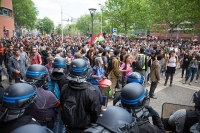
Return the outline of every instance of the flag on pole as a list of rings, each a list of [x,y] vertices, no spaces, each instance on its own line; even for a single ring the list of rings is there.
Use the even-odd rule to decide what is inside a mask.
[[[102,33],[99,33],[97,37],[97,42],[101,42],[105,40]]]
[[[94,42],[95,44],[95,40],[97,40],[97,38],[96,34],[93,34],[88,43],[90,47],[91,47]]]

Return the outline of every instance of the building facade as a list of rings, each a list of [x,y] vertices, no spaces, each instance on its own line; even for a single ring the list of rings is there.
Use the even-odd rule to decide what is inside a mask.
[[[8,37],[12,37],[14,33],[14,15],[13,11],[12,0],[2,0],[2,3],[0,5],[0,38]]]
[[[181,23],[177,26],[177,27],[173,29],[173,32],[168,25],[164,22],[161,24],[155,24],[151,29],[151,34],[149,35],[156,37],[156,38],[165,39],[185,39],[198,40],[199,38],[199,34],[192,31],[194,30],[197,29],[200,29],[200,24],[192,25],[190,22],[186,21]],[[158,30],[155,29],[159,29],[159,33]]]

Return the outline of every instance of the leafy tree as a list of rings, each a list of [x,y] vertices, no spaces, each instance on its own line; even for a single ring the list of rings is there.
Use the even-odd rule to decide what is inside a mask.
[[[57,34],[60,35],[62,34],[62,25],[60,24],[55,28],[57,29],[55,29]]]
[[[66,36],[67,34],[72,35],[77,35],[77,33],[81,33],[80,32],[76,26],[76,24],[68,24],[63,28],[63,32]]]
[[[76,23],[76,25],[77,29],[81,32],[80,33],[85,35],[87,34],[90,34],[92,30],[92,23],[91,16],[90,14],[86,14],[82,16],[81,16]],[[101,28],[100,29],[101,25],[101,14],[98,12],[96,12],[94,16],[94,34],[95,34],[99,33]],[[102,27],[103,25],[102,29],[104,32],[105,28],[106,30],[107,24],[104,19],[103,17]]]
[[[194,7],[196,8],[195,2],[194,1],[182,0],[148,0],[150,7],[150,11],[153,16],[153,21],[156,23],[166,23],[168,26],[164,28],[170,28],[171,32],[171,37],[169,38],[172,38],[172,36],[174,28],[175,28],[183,22],[185,21],[189,21],[191,20],[190,18],[194,11]],[[196,16],[192,18],[196,18]],[[198,10],[196,9],[195,9],[196,11]]]
[[[76,25],[77,29],[79,29],[82,35],[83,33],[85,35],[88,31],[89,33],[89,30],[91,22],[91,18],[89,14],[87,14],[82,16],[77,20]]]
[[[127,34],[129,30],[133,29],[138,25],[143,25],[143,29],[147,29],[148,26],[150,21],[149,20],[147,7],[146,0],[109,0],[105,2],[105,6],[102,7],[103,13],[103,15],[108,22],[109,23],[110,23],[112,27],[114,27],[118,28],[118,31]]]
[[[17,27],[21,27],[21,26],[25,27],[29,29],[33,28],[35,24],[36,19],[37,21],[37,16],[38,12],[37,9],[34,4],[32,0],[12,0],[13,6],[14,16],[15,26]]]
[[[54,28],[54,24],[52,20],[47,17],[42,18],[44,19],[38,19],[36,23],[36,26],[39,31],[44,34],[45,33],[49,34],[52,30]]]

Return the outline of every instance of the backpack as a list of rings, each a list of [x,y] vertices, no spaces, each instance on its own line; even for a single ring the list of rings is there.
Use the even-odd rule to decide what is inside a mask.
[[[63,121],[64,124],[70,127],[75,128],[78,126],[77,116],[76,112],[75,112],[77,108],[79,108],[81,107],[78,107],[77,98],[75,96],[71,96],[69,90],[68,92],[69,87],[68,89],[68,84],[67,84],[62,87],[61,104],[61,117]],[[91,85],[89,85],[86,90],[86,93],[89,93],[88,90],[95,90],[95,88]],[[83,111],[82,113],[81,111],[82,114],[79,114],[80,116],[83,115]],[[84,123],[80,123],[83,124],[84,126]]]
[[[145,65],[145,58],[146,58],[144,54],[138,54],[136,58],[135,64],[135,68],[141,70],[142,70]]]
[[[108,69],[107,67],[108,75],[113,68],[112,65],[112,58],[111,56],[108,60]]]
[[[56,97],[56,98],[60,100],[60,90],[58,85],[56,81],[49,81],[48,84],[48,90],[52,92]]]

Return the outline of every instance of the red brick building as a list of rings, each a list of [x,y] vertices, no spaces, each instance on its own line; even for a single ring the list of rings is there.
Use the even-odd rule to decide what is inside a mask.
[[[156,37],[156,38],[165,39],[165,38],[168,39],[189,39],[198,40],[199,34],[195,33],[194,34],[192,33],[193,29],[194,27],[194,29],[198,29],[200,28],[200,24],[196,24],[193,28],[193,26],[190,22],[186,21],[182,23],[171,31],[169,27],[163,22],[162,24],[156,24],[152,27],[151,32],[151,34],[149,35]],[[172,31],[172,35],[171,33]]]
[[[3,37],[8,36],[6,37],[11,37],[13,36],[14,26],[14,16],[13,11],[12,0],[2,0],[2,3],[0,5],[0,11],[1,9],[0,14],[0,38]]]

